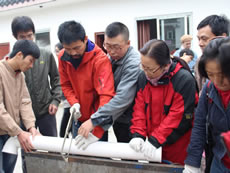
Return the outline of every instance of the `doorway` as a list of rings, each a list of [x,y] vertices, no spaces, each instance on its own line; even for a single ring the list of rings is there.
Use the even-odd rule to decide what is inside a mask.
[[[95,44],[97,44],[107,55],[107,52],[104,47],[103,45],[104,41],[104,32],[95,32]]]
[[[2,59],[8,54],[10,50],[10,46],[9,42],[7,43],[0,43],[0,59]]]

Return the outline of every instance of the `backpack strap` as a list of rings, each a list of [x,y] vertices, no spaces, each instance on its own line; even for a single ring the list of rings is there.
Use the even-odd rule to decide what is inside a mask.
[[[210,118],[210,111],[213,101],[209,96],[210,90],[210,86],[211,82],[210,80],[207,84],[206,91],[206,97],[208,105],[208,111],[206,117],[206,137],[207,143],[210,143],[210,140],[209,140],[211,136],[210,135],[209,133],[211,126],[209,122]]]
[[[173,60],[176,60],[176,62],[180,63],[184,69],[185,69],[190,72],[190,73],[194,79],[195,81],[197,94],[199,95],[199,89],[196,79],[193,74],[188,65],[187,62],[186,62],[182,59],[178,57],[173,57]]]

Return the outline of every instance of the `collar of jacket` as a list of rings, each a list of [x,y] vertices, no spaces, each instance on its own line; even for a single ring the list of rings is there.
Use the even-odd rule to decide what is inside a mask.
[[[2,62],[9,71],[11,74],[11,75],[15,77],[16,76],[20,73],[22,72],[19,70],[14,71],[14,70],[9,64],[7,61],[8,58],[6,58],[2,60]]]
[[[170,67],[168,72],[159,79],[157,84],[160,85],[164,85],[168,84],[170,80],[182,67],[183,66],[178,63],[173,61],[172,62],[172,63]]]
[[[111,57],[108,53],[109,59],[110,59],[112,64],[121,65],[126,62],[124,61],[126,60],[128,56],[126,55],[129,55],[130,51],[134,48],[130,46],[124,56],[120,59],[116,61],[111,59]]]

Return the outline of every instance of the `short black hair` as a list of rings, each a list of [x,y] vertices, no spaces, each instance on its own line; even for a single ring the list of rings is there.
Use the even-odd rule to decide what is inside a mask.
[[[229,19],[225,16],[212,15],[208,16],[200,22],[197,28],[197,30],[198,30],[208,25],[209,25],[211,29],[213,34],[216,36],[220,36],[224,34],[225,32],[228,36],[229,34],[229,30],[230,24]]]
[[[113,38],[121,34],[121,36],[122,34],[124,38],[127,42],[129,39],[129,31],[127,27],[127,26],[120,22],[114,22],[110,24],[106,27],[105,34],[107,36],[110,38]]]
[[[194,52],[190,49],[189,49],[185,48],[187,49],[182,49],[179,54],[180,57],[182,57],[185,52],[186,54],[187,55],[192,55],[190,56],[194,57]]]
[[[63,46],[60,42],[56,44],[55,47],[56,49],[56,46],[59,50],[63,49]]]
[[[63,23],[59,26],[58,32],[58,36],[59,40],[62,44],[68,44],[68,45],[79,40],[84,41],[85,37],[85,30],[81,24],[73,20],[69,21],[67,21]]]
[[[36,44],[36,43],[30,40],[19,40],[14,44],[13,48],[12,52],[11,52],[9,57],[12,58],[19,52],[21,51],[23,55],[24,58],[29,55],[30,55],[36,59],[38,59],[40,56],[40,52],[39,48]]]
[[[154,39],[149,41],[143,46],[144,47],[140,49],[140,53],[145,56],[147,56],[153,59],[161,66],[165,66],[170,63],[171,58],[170,57],[170,52],[168,47],[166,43],[162,40],[160,40]]]
[[[230,66],[230,37],[221,37],[223,38],[218,38],[211,40],[204,50],[203,54],[200,59],[198,66],[198,68],[199,72],[202,77],[208,78],[207,71],[206,73],[205,67],[206,63],[211,60],[217,60],[217,61],[220,65],[223,75],[227,76],[230,80],[230,70],[229,72]]]
[[[35,33],[35,29],[34,24],[31,18],[27,16],[18,16],[14,18],[11,24],[11,28],[13,33],[13,35],[17,40],[17,36],[18,32],[27,32],[31,30],[34,34]]]

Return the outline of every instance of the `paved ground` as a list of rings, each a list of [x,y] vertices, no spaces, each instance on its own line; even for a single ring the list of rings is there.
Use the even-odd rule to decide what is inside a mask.
[[[57,124],[58,132],[60,128],[60,124],[63,112],[63,108],[61,104],[60,105],[57,112],[56,116],[57,120]],[[17,162],[15,168],[14,173],[22,173],[21,162],[21,156],[20,151],[19,149],[19,153]],[[109,129],[109,141],[117,142],[116,141],[116,137],[115,137],[112,129],[113,128]]]

